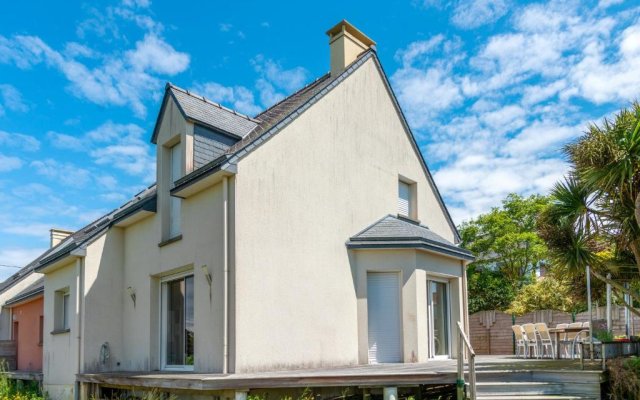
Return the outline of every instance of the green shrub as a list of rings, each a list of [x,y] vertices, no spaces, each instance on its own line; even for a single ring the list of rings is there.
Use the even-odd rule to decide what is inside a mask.
[[[635,356],[627,359],[620,358],[612,360],[608,362],[609,372],[609,378],[611,397],[612,400],[640,400],[640,357]]]

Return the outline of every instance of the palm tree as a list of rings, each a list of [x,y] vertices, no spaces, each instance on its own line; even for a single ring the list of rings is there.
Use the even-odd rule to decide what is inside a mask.
[[[538,221],[538,230],[547,243],[554,264],[568,273],[580,273],[589,265],[593,276],[610,284],[618,291],[631,296],[631,303],[625,305],[635,314],[640,316],[639,312],[632,307],[634,300],[640,301],[640,293],[627,289],[618,283],[605,277],[608,272],[634,281],[640,279],[640,104],[635,102],[630,109],[622,109],[613,120],[605,119],[600,127],[593,123],[583,137],[566,146],[564,150],[572,165],[572,170],[563,182],[557,183],[553,189],[551,205],[543,212]]]

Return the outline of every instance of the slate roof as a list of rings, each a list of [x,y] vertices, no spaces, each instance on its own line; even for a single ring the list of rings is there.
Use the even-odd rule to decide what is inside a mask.
[[[470,260],[474,260],[473,253],[454,244],[431,230],[427,227],[415,221],[397,216],[389,215],[377,221],[349,239],[346,247],[355,249],[360,248],[422,248],[444,254]]]
[[[166,106],[166,98],[168,94],[174,99],[181,112],[186,119],[194,121],[228,134],[241,138],[248,134],[258,125],[258,121],[251,118],[198,95],[167,82],[165,98],[160,110],[152,138],[152,143],[156,143],[159,126]]]
[[[4,305],[9,306],[23,301],[37,296],[44,292],[44,276],[42,276],[20,292],[12,298],[6,301]]]

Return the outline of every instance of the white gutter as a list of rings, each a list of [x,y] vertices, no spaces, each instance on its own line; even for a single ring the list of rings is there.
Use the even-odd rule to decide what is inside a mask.
[[[224,175],[222,179],[223,193],[223,267],[224,271],[223,302],[223,373],[227,374],[229,370],[229,315],[229,266],[228,237],[229,200],[228,177]]]

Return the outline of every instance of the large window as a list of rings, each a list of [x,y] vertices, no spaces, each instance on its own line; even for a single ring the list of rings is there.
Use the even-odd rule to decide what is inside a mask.
[[[181,217],[181,199],[179,198],[170,196],[169,213],[169,238],[173,238],[179,235],[181,231],[180,225]],[[182,160],[180,143],[179,143],[170,148],[170,189],[174,186],[175,181],[181,177],[181,172]]]
[[[188,368],[194,364],[194,285],[193,274],[162,282],[163,320],[163,352],[165,368]]]

